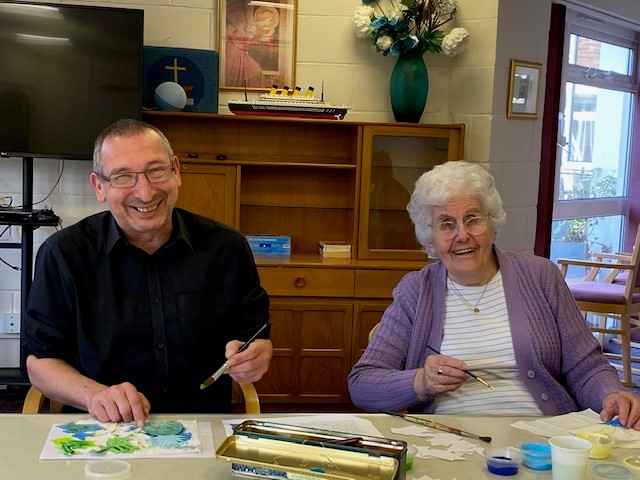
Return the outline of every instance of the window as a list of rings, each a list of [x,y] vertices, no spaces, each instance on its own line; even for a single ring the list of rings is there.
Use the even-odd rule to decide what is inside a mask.
[[[622,249],[629,210],[628,188],[631,164],[631,148],[637,85],[637,33],[599,18],[592,18],[581,13],[567,12],[567,31],[565,43],[565,60],[563,70],[563,92],[558,136],[557,163],[552,230],[551,259],[555,261],[559,257],[587,258],[591,252],[614,252]],[[581,279],[585,273],[584,268],[570,271],[568,278]]]

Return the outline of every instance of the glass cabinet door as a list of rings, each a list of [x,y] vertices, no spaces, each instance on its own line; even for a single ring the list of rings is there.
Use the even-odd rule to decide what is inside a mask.
[[[464,125],[447,125],[439,126],[419,125],[401,126],[391,125],[387,126],[369,126],[364,128],[363,145],[362,178],[358,259],[399,259],[414,260],[427,259],[416,239],[412,223],[406,210],[416,180],[425,172],[446,161],[462,159]]]

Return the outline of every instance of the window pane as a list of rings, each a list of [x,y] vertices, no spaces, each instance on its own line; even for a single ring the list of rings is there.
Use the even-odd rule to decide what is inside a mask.
[[[593,68],[605,71],[609,71],[629,76],[631,75],[633,67],[633,51],[629,48],[615,45],[594,39],[572,34],[570,38],[569,64]]]
[[[566,91],[563,135],[563,143],[558,194],[558,201],[568,200],[620,197],[627,195],[627,174],[630,151],[633,95],[631,93],[593,87],[575,83],[566,82]]]
[[[556,262],[558,258],[588,259],[593,252],[602,252],[609,253],[621,251],[625,220],[623,214],[605,217],[578,218],[565,220],[557,220],[552,222],[551,260]],[[571,266],[568,271],[566,278],[568,282],[582,280],[588,269],[584,267]]]

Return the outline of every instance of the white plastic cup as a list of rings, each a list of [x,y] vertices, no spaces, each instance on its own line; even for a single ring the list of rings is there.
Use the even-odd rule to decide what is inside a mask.
[[[571,436],[557,436],[549,439],[549,443],[551,447],[552,471],[552,476],[553,480],[585,480],[590,452],[592,445],[589,441]]]

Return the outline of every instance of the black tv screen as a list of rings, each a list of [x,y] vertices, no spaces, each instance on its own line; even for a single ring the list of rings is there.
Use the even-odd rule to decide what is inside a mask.
[[[143,10],[59,4],[8,2],[0,0],[0,157],[43,157],[77,159],[91,159],[95,138],[108,125],[120,118],[140,118],[143,34]]]

